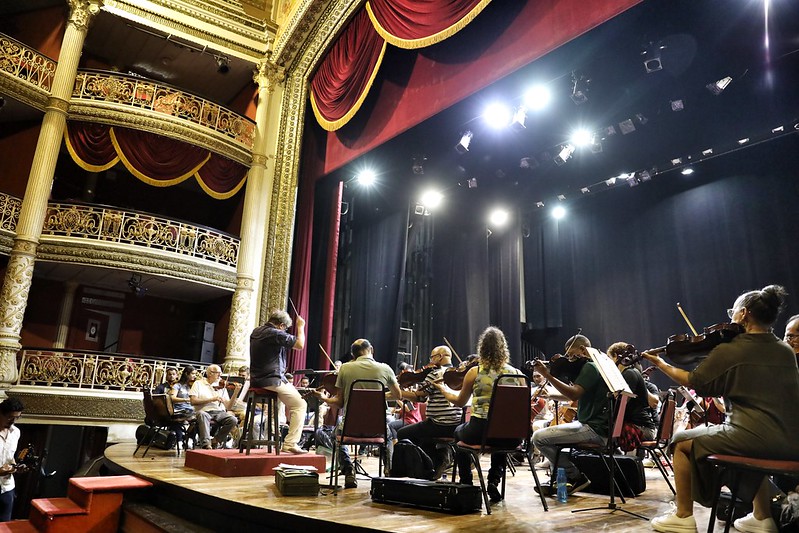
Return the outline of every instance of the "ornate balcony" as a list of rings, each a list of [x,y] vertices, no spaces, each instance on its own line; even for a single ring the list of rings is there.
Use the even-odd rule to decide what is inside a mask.
[[[53,60],[26,46],[22,43],[0,33],[0,84],[0,88],[8,84],[3,82],[10,79],[19,80],[25,83],[14,96],[27,103],[39,107],[44,105],[51,89],[57,63]]]

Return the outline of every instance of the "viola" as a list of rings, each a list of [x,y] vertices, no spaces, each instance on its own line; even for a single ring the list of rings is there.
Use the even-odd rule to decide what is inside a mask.
[[[552,376],[564,382],[570,383],[575,381],[583,367],[589,360],[583,357],[572,358],[572,357],[556,354],[550,359],[549,366],[549,371]]]
[[[720,344],[728,342],[745,331],[742,325],[735,323],[718,323],[703,329],[703,333],[699,335],[679,334],[670,336],[665,346],[648,350],[647,353],[652,355],[663,354],[676,364],[681,365],[687,365],[695,363],[706,358],[710,351]]]

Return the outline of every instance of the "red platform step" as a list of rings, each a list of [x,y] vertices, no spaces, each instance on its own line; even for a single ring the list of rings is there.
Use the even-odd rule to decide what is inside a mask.
[[[321,473],[325,472],[326,462],[324,455],[312,454],[297,455],[285,453],[277,455],[273,452],[269,454],[266,449],[253,449],[249,456],[234,449],[201,450],[201,449],[187,451],[185,455],[185,466],[222,477],[267,476],[274,476],[274,468],[282,463],[314,467]]]

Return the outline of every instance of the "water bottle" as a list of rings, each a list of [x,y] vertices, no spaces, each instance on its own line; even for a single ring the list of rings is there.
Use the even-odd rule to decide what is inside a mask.
[[[557,491],[557,500],[561,503],[566,503],[568,495],[567,486],[567,479],[565,469],[561,467],[557,471],[556,483]]]

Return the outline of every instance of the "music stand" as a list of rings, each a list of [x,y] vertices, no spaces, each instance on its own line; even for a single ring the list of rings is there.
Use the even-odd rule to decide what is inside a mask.
[[[608,446],[610,462],[609,468],[610,472],[609,486],[610,498],[606,506],[578,509],[572,511],[572,513],[597,510],[608,510],[612,513],[619,511],[648,521],[648,518],[623,508],[615,503],[615,490],[616,486],[615,473],[616,468],[615,449],[616,448],[613,436],[613,430],[615,419],[616,398],[620,395],[630,397],[637,396],[632,391],[614,362],[605,354],[594,348],[586,347],[591,357],[608,389],[608,400],[611,422],[608,427]]]
[[[706,427],[708,424],[708,414],[702,405],[701,401],[685,386],[681,386],[677,388],[677,392],[683,397],[685,401],[683,405],[687,407],[689,415],[689,417],[691,412],[696,412],[701,417]]]

